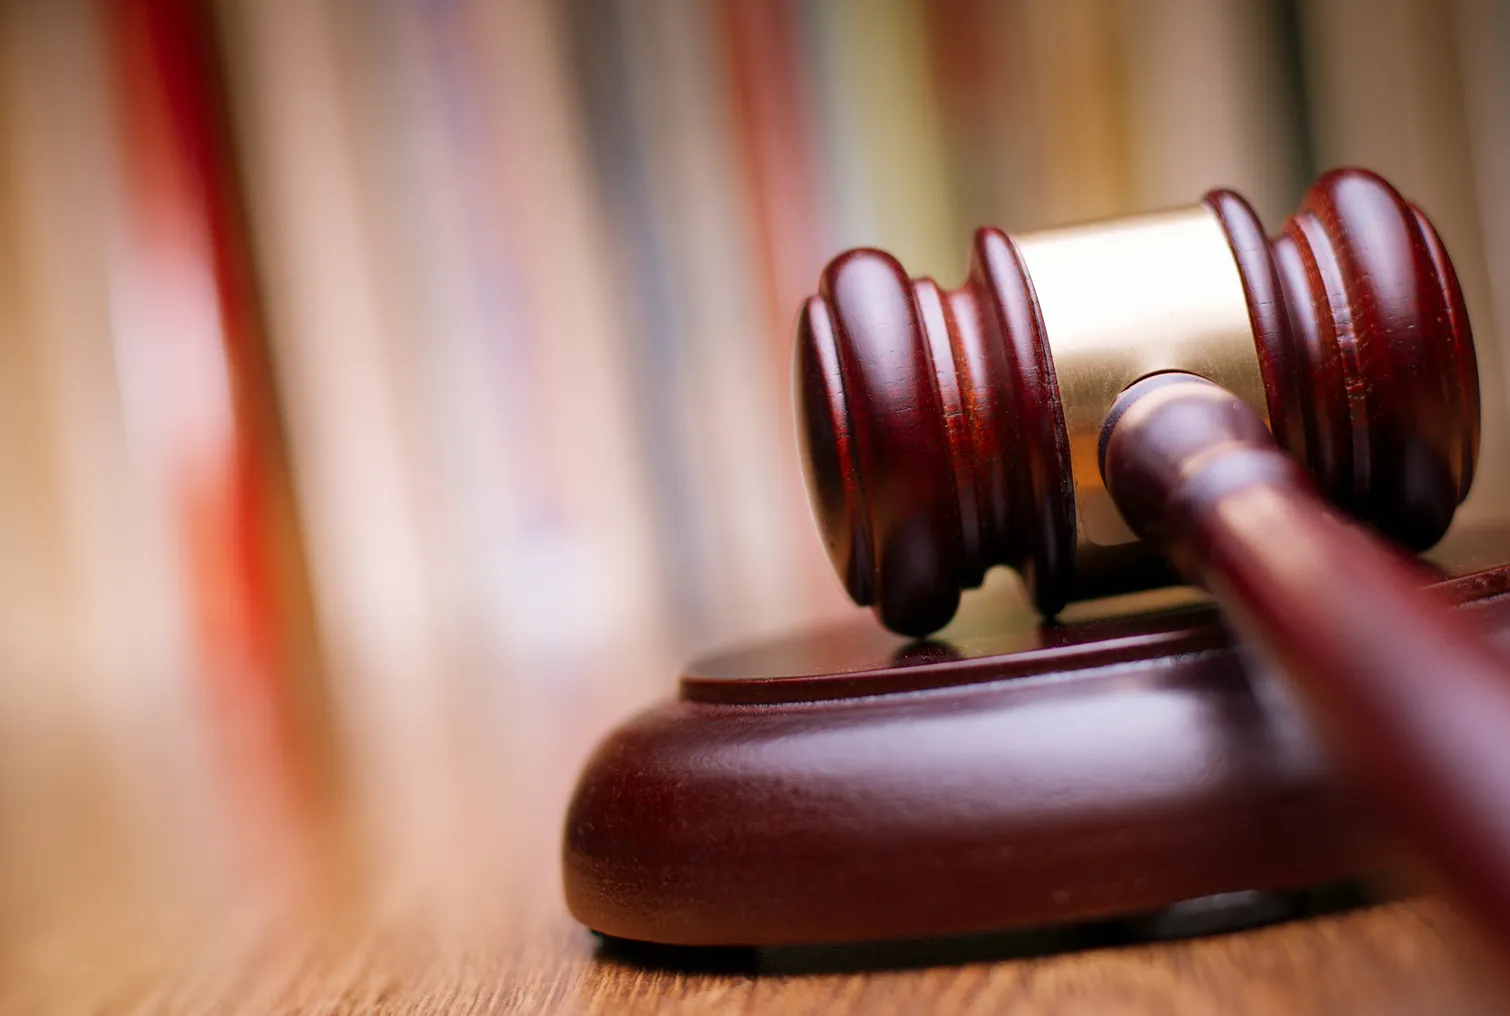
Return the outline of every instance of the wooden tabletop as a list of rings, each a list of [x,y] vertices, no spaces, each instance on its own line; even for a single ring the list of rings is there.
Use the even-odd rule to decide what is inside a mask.
[[[570,919],[562,902],[558,866],[561,817],[577,769],[593,741],[621,717],[671,688],[669,657],[644,650],[600,660],[499,667],[461,664],[364,683],[328,681],[322,706],[290,710],[272,690],[184,681],[175,695],[135,696],[105,675],[56,681],[45,694],[18,677],[0,688],[0,1014],[100,1013],[895,1013],[1471,1013],[1503,1010],[1467,937],[1443,905],[1421,898],[1196,939],[1109,942],[1049,936],[846,949],[698,952],[625,948],[600,940]]]

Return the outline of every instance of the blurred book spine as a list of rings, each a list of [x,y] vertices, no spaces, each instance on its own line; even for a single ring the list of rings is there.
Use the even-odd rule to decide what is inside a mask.
[[[0,544],[8,561],[0,585],[1,709],[13,717],[43,706],[53,720],[100,727],[102,755],[146,742],[183,782],[172,788],[140,788],[149,822],[175,807],[244,808],[251,821],[229,860],[261,859],[271,843],[250,834],[291,816],[317,772],[305,735],[324,707],[298,528],[282,454],[280,419],[249,266],[212,37],[204,6],[192,0],[123,0],[110,4],[67,2],[0,7],[0,287],[5,292],[0,398],[11,415],[0,441]],[[175,851],[164,846],[149,860],[171,867]],[[211,794],[211,772],[231,781]]]
[[[1026,43],[1037,135],[1042,222],[1036,225],[1062,224],[1128,213],[1138,208],[1132,166],[1126,27],[1115,0],[1073,0],[1061,3],[1026,3],[1021,28]]]
[[[962,226],[994,225],[1012,232],[1045,226],[1042,172],[1037,153],[1039,127],[1031,79],[1033,56],[1027,45],[1022,4],[995,0],[938,0],[927,7],[931,56],[943,120],[950,181],[958,197]]]
[[[387,249],[414,255],[395,276],[406,298],[405,340],[426,414],[425,460],[436,472],[426,487],[436,493],[447,598],[462,620],[461,641],[532,661],[615,647],[659,632],[662,596],[650,553],[648,508],[638,439],[630,412],[626,349],[613,311],[587,174],[563,92],[562,45],[543,6],[408,1],[381,5],[383,30],[369,70],[370,91],[384,98],[378,125],[387,151],[385,188],[397,233]]]
[[[923,4],[910,0],[843,0],[839,2],[811,2],[806,5],[807,25],[813,39],[810,49],[820,90],[818,101],[825,136],[829,139],[826,202],[838,211],[836,248],[876,244],[892,252],[914,274],[955,281],[963,276],[965,245],[945,164],[944,129],[935,92]]]
[[[238,182],[227,139],[223,92],[208,12],[198,0],[119,0],[106,18],[119,129],[118,196],[108,270],[115,355],[133,460],[160,492],[162,510],[180,543],[173,555],[182,574],[200,670],[216,681],[288,684],[312,676],[302,548],[287,479],[280,414],[252,279]]]
[[[546,552],[532,554],[533,570],[514,589],[515,604],[534,602],[532,653],[537,656],[559,653],[561,642],[585,639],[597,650],[661,642],[666,631],[665,588],[656,559],[651,494],[644,468],[645,444],[635,421],[630,348],[614,297],[613,268],[570,72],[563,28],[547,3],[492,4],[486,0],[469,0],[467,21],[456,26],[482,43],[474,53],[474,96],[486,121],[493,172],[473,179],[477,189],[495,188],[498,215],[493,225],[515,270],[522,342],[532,344],[538,365],[537,420],[494,437],[501,442],[535,435],[543,468],[523,477],[538,504],[554,498],[558,512],[538,519],[543,529],[519,528],[509,546],[526,549],[543,544]],[[500,555],[494,567],[508,569],[512,556]]]
[[[657,490],[660,544],[673,579],[671,615],[682,640],[694,642],[791,623],[803,614],[798,530],[793,526],[798,479],[778,419],[785,372],[766,351],[773,345],[751,242],[755,233],[733,149],[732,84],[716,60],[718,26],[710,6],[679,0],[645,4],[571,5],[568,21],[605,211],[628,274],[620,280],[618,296],[630,317],[641,425]]]
[[[1205,0],[1126,0],[1120,13],[1126,31],[1131,157],[1136,205],[1147,209],[1185,204],[1219,186],[1243,193],[1265,221],[1277,223],[1293,211],[1310,176],[1303,114],[1290,3],[1264,0],[1235,4],[1210,3]]]
[[[380,161],[353,67],[360,35],[339,17],[342,7],[336,0],[273,0],[252,5],[225,3],[218,7],[230,75],[232,108],[255,227],[252,238],[262,281],[279,386],[288,423],[294,476],[310,552],[316,610],[331,668],[346,679],[359,674],[376,689],[419,678],[435,661],[434,584],[424,532],[417,438],[419,417],[398,335],[402,312],[374,244],[385,217],[373,169]]]
[[[595,198],[615,267],[611,296],[623,325],[635,422],[644,447],[643,469],[650,482],[656,554],[662,560],[669,616],[696,630],[708,606],[702,601],[699,577],[710,549],[705,519],[698,517],[691,464],[684,452],[682,393],[690,368],[679,355],[675,285],[665,227],[656,215],[651,192],[650,142],[635,78],[624,36],[635,13],[616,4],[579,1],[558,6],[588,145]]]
[[[106,244],[110,322],[130,465],[147,485],[154,511],[171,537],[160,546],[161,558],[175,573],[191,678],[186,705],[205,709],[199,731],[208,735],[209,761],[229,777],[229,808],[241,821],[232,859],[261,865],[287,856],[305,821],[321,815],[316,802],[328,776],[320,733],[327,705],[315,640],[302,542],[287,469],[281,418],[252,272],[237,169],[230,146],[223,82],[210,11],[201,0],[118,0],[104,8],[102,25],[116,133],[112,207]]]
[[[1467,138],[1472,162],[1479,225],[1483,241],[1489,322],[1473,318],[1483,387],[1494,389],[1484,399],[1504,407],[1510,382],[1510,360],[1505,353],[1506,336],[1510,333],[1510,58],[1510,7],[1497,0],[1457,0],[1453,7],[1461,80],[1464,93]],[[1510,495],[1510,478],[1492,469],[1486,487],[1498,480],[1500,485],[1483,498],[1481,513],[1493,519],[1504,519]],[[1486,413],[1483,458],[1491,454],[1503,454],[1502,431],[1510,412],[1503,409],[1498,417]],[[1500,433],[1491,438],[1487,432],[1492,429]]]
[[[103,63],[104,44],[93,9],[81,3],[0,5],[0,274],[4,369],[0,369],[0,403],[7,418],[0,432],[0,542],[7,566],[0,570],[0,657],[10,673],[34,676],[6,684],[8,694],[68,693],[91,683],[95,692],[119,692],[134,680],[183,680],[185,668],[175,586],[157,551],[169,534],[154,523],[145,490],[130,470],[110,331],[106,261],[101,240],[109,210],[113,125]]]
[[[796,448],[795,414],[790,383],[792,334],[799,306],[811,291],[835,243],[832,216],[822,186],[824,178],[815,106],[816,82],[798,0],[726,0],[715,6],[729,83],[737,174],[736,187],[749,227],[749,263],[765,296],[759,339],[768,344],[773,379],[772,445],[785,460],[768,495],[773,518],[791,536],[795,560],[787,577],[787,612],[778,623],[813,622],[844,613],[847,601],[832,574],[815,527],[811,524],[804,484],[789,449]]]
[[[7,456],[0,466],[0,540],[14,563],[0,587],[0,649],[20,659],[72,653],[103,669],[123,652],[298,697],[296,672],[350,674],[349,702],[390,688],[395,711],[432,675],[479,667],[553,682],[589,655],[697,644],[840,616],[848,610],[812,527],[795,455],[788,359],[794,314],[827,260],[848,246],[879,245],[947,287],[961,281],[970,228],[984,222],[1020,231],[1192,201],[1215,185],[1240,188],[1276,226],[1314,169],[1351,161],[1382,169],[1437,220],[1464,278],[1485,377],[1485,463],[1503,460],[1504,385],[1493,320],[1504,263],[1505,186],[1504,11],[1485,0],[1263,0],[1233,5],[1187,0],[518,0],[120,0],[3,6],[0,315],[17,336],[3,348]],[[1477,505],[1497,504],[1510,473],[1486,467]],[[50,131],[55,103],[79,129]],[[64,617],[88,635],[67,650]]]

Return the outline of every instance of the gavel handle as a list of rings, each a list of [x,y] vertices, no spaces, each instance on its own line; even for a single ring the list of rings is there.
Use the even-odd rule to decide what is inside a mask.
[[[1174,373],[1148,378],[1128,389],[1111,412],[1101,438],[1101,468],[1108,490],[1135,531],[1158,544],[1187,577],[1211,591],[1242,636],[1285,674],[1343,764],[1419,854],[1465,915],[1476,922],[1504,957],[1510,957],[1510,665],[1477,629],[1428,594],[1417,566],[1324,503],[1299,465],[1274,444],[1258,416],[1228,392],[1193,375]]]

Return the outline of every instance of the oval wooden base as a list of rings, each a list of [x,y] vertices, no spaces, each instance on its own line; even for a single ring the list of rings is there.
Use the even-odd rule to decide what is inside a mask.
[[[684,674],[681,698],[650,709],[612,734],[589,761],[569,810],[564,847],[564,883],[571,912],[587,926],[613,936],[677,945],[775,945],[959,934],[1131,914],[1222,891],[1300,888],[1377,869],[1384,856],[1352,796],[1335,780],[1309,728],[1282,691],[1231,644],[1210,607],[1188,607],[1120,619],[908,645],[870,626],[698,661]],[[1510,638],[1510,566],[1444,581],[1438,592]]]

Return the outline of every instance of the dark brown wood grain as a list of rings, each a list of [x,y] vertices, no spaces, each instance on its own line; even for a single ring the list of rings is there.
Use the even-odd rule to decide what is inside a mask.
[[[572,914],[594,929],[633,939],[696,945],[768,945],[959,934],[1128,914],[1219,891],[1302,887],[1357,873],[1369,863],[1347,800],[1338,794],[1313,743],[1295,718],[1257,697],[1229,647],[1210,653],[1152,659],[1016,679],[977,668],[958,675],[979,682],[938,691],[786,705],[714,706],[680,699],[655,708],[617,730],[590,760],[568,814],[563,871]]]
[[[1296,460],[1275,445],[1261,420],[1240,400],[1202,378],[1176,373],[1148,378],[1124,392],[1106,426],[1101,462],[1108,488],[1135,531],[1158,544],[1190,579],[1208,587],[1249,644],[1273,660],[1316,715],[1353,774],[1408,837],[1461,906],[1510,956],[1510,662],[1482,628],[1455,614],[1422,588],[1422,570],[1324,502]],[[1455,501],[1460,477],[1436,460],[1402,466],[1377,452],[1368,480],[1410,485],[1409,501],[1429,517],[1433,507]],[[1442,442],[1399,454],[1418,457],[1463,447],[1441,427]]]
[[[1205,199],[1223,223],[1243,277],[1276,440],[1310,469],[1327,498],[1410,548],[1423,549],[1438,541],[1471,484],[1479,439],[1478,384],[1471,333],[1458,281],[1439,238],[1427,218],[1377,175],[1348,168],[1326,174],[1309,189],[1301,208],[1272,242],[1265,239],[1251,207],[1227,190],[1215,192]]]
[[[1331,774],[1309,729],[1254,671],[1207,608],[1076,626],[1046,625],[981,649],[947,641],[891,645],[837,633],[697,662],[683,675],[680,699],[651,710],[612,734],[587,765],[567,818],[563,865],[569,905],[588,926],[626,938],[683,944],[780,944],[964,933],[1126,914],[1216,892],[1297,887],[1378,868],[1377,839]],[[1227,574],[1207,568],[1224,543],[1196,514],[1236,490],[1278,492],[1348,534],[1307,486],[1306,466],[1336,501],[1411,548],[1435,543],[1468,491],[1478,444],[1477,382],[1467,321],[1450,263],[1425,217],[1374,174],[1346,169],[1320,178],[1278,240],[1268,241],[1242,199],[1221,191],[1207,198],[1235,253],[1275,429],[1293,456],[1276,447],[1260,418],[1213,384],[1179,373],[1147,377],[1126,392],[1106,423],[1103,471],[1123,516],[1187,575],[1227,595]],[[805,458],[824,541],[850,593],[896,631],[917,635],[940,627],[992,563],[1020,569],[1038,609],[1062,607],[1073,570],[1073,526],[1062,406],[1031,281],[1011,239],[989,228],[977,234],[966,285],[946,292],[877,250],[853,251],[833,261],[799,319],[796,367]],[[1289,517],[1258,534],[1266,546],[1225,550],[1250,569],[1275,628],[1259,632],[1281,664],[1365,673],[1387,660],[1418,681],[1438,659],[1469,667],[1481,692],[1503,667],[1473,632],[1416,589],[1428,576],[1363,536],[1331,537]],[[1428,852],[1441,865],[1471,844],[1480,877],[1506,839],[1412,811],[1440,837]],[[1346,591],[1359,578],[1375,581],[1405,639],[1424,630],[1434,655],[1390,652],[1393,625],[1369,625]],[[1295,561],[1294,540],[1315,541],[1310,566],[1328,569],[1318,590],[1255,570]],[[1500,570],[1448,598],[1482,601],[1493,624],[1510,628]],[[1376,753],[1413,751],[1409,730],[1347,727]],[[1491,784],[1461,822],[1491,814],[1502,789]],[[1308,657],[1317,624],[1341,626],[1324,654]],[[1353,687],[1331,704],[1345,712]]]
[[[1376,869],[1384,858],[1348,792],[1337,784],[1307,724],[1256,674],[1207,606],[1074,625],[970,634],[936,643],[910,644],[873,627],[815,633],[693,662],[683,674],[681,699],[656,706],[611,734],[587,764],[567,817],[563,876],[571,912],[594,929],[634,939],[687,944],[776,944],[966,933],[1133,913],[1201,895],[1237,889],[1296,888]],[[1435,593],[1510,635],[1510,571],[1503,568],[1443,582]]]
[[[895,259],[877,250],[852,251],[834,260],[798,319],[796,380],[802,452],[819,526],[835,568],[851,596],[895,631],[923,636],[953,616],[961,590],[977,586],[986,568],[1001,563],[1021,572],[1040,611],[1052,617],[1072,595],[1086,595],[1077,582],[1074,503],[1060,392],[1031,278],[1011,238],[989,227],[976,233],[966,282],[950,291],[927,279],[911,280]],[[1269,240],[1248,204],[1231,192],[1214,191],[1205,202],[1224,229],[1241,279],[1273,431],[1281,444],[1316,474],[1327,497],[1409,548],[1422,550],[1440,539],[1472,481],[1479,431],[1478,381],[1467,315],[1452,263],[1428,218],[1376,174],[1344,168],[1318,178],[1278,236]],[[1137,579],[1150,586],[1167,579],[1142,561]]]
[[[1021,571],[1041,610],[1051,614],[1067,602],[1074,547],[1068,453],[1052,365],[1032,287],[1014,243],[998,229],[982,229],[975,235],[966,284],[946,293],[929,279],[911,281],[894,257],[868,248],[843,254],[824,270],[819,294],[806,302],[797,325],[796,368],[799,433],[816,515],[830,558],[854,601],[874,608],[887,627],[917,636],[938,629],[955,613],[960,589],[977,587],[989,565],[1007,563]]]

